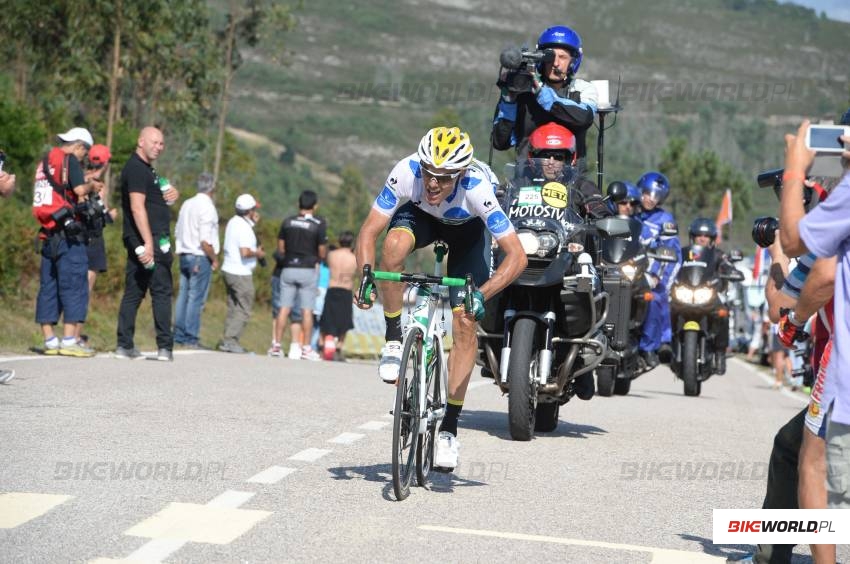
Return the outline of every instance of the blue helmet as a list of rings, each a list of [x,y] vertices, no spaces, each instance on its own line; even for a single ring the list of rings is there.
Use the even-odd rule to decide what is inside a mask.
[[[557,47],[565,49],[571,53],[572,59],[568,71],[570,75],[576,74],[581,64],[583,53],[581,39],[579,35],[571,29],[565,26],[554,26],[547,29],[540,35],[537,45],[538,50]]]
[[[670,187],[667,177],[658,172],[651,171],[646,173],[638,180],[637,185],[641,193],[650,193],[658,205],[662,205],[669,193]]]

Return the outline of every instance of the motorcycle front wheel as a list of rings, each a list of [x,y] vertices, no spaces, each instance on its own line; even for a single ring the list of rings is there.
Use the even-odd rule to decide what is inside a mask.
[[[682,355],[681,374],[684,385],[684,394],[687,396],[699,396],[701,391],[701,384],[698,379],[698,342],[699,334],[695,331],[685,331],[683,336]]]
[[[508,371],[509,395],[509,428],[512,439],[519,441],[530,441],[533,435],[535,424],[536,400],[536,390],[532,383],[533,373],[532,369],[536,362],[536,344],[537,324],[533,319],[522,318],[516,321],[512,332],[510,357]]]

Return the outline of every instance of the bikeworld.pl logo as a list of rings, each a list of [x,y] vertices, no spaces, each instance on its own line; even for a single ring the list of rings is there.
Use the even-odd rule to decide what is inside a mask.
[[[850,538],[850,512],[835,509],[815,510],[714,509],[713,514],[713,543],[719,544],[845,544]]]
[[[224,479],[227,466],[224,461],[211,461],[207,462],[195,461],[172,462],[168,461],[56,461],[53,479],[58,480],[91,481],[126,481],[130,480],[145,481],[202,481]]]

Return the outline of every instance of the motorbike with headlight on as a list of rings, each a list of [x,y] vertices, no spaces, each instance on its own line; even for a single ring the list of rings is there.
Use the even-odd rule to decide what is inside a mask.
[[[728,283],[744,280],[743,274],[732,266],[719,249],[694,245],[688,249],[671,291],[671,317],[673,357],[670,366],[675,375],[683,381],[685,396],[700,396],[702,383],[713,375],[725,372],[725,347],[717,346],[718,334],[725,329],[728,342],[729,312],[725,294]]]
[[[602,277],[603,287],[610,297],[609,311],[603,330],[608,340],[608,348],[605,358],[596,369],[596,391],[600,396],[625,395],[629,393],[632,380],[651,369],[641,359],[638,347],[649,303],[653,298],[652,289],[647,273],[650,259],[662,262],[676,262],[678,258],[673,250],[665,247],[648,251],[641,243],[642,223],[634,217],[628,217],[630,235],[625,238],[607,238],[602,240],[601,259],[598,269]],[[616,201],[612,194],[623,184],[614,181],[608,188],[608,197]]]
[[[552,162],[529,158],[517,163],[501,198],[528,257],[528,266],[515,281],[487,304],[485,317],[479,327],[479,362],[509,399],[509,428],[513,440],[530,440],[535,431],[549,432],[556,429],[560,407],[576,395],[582,399],[590,399],[594,392],[592,371],[605,356],[608,341],[602,329],[608,313],[609,299],[596,269],[601,239],[608,237],[626,237],[630,233],[627,221],[621,218],[587,219],[582,216],[580,202],[582,198],[576,187],[582,181],[576,169],[568,165],[555,177],[542,173]],[[503,255],[496,251],[493,257],[497,267]]]

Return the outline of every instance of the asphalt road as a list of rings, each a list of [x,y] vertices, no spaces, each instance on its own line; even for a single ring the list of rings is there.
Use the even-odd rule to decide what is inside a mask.
[[[18,376],[0,391],[0,562],[382,562],[401,561],[500,562],[534,561],[648,563],[723,562],[727,556],[742,554],[749,547],[712,545],[712,508],[760,508],[774,432],[805,405],[801,395],[771,391],[769,381],[743,362],[730,361],[728,374],[705,382],[701,398],[684,398],[681,385],[665,367],[634,381],[630,396],[572,401],[562,408],[558,430],[525,443],[511,442],[507,428],[507,398],[476,372],[460,422],[461,463],[453,474],[434,474],[428,488],[415,488],[405,502],[394,502],[390,474],[390,409],[395,389],[380,382],[373,364],[311,362],[216,353],[177,353],[174,363],[121,360],[102,355],[92,359],[41,358],[12,360],[0,357],[0,366],[15,368]],[[850,561],[847,546],[839,548],[839,560]]]

